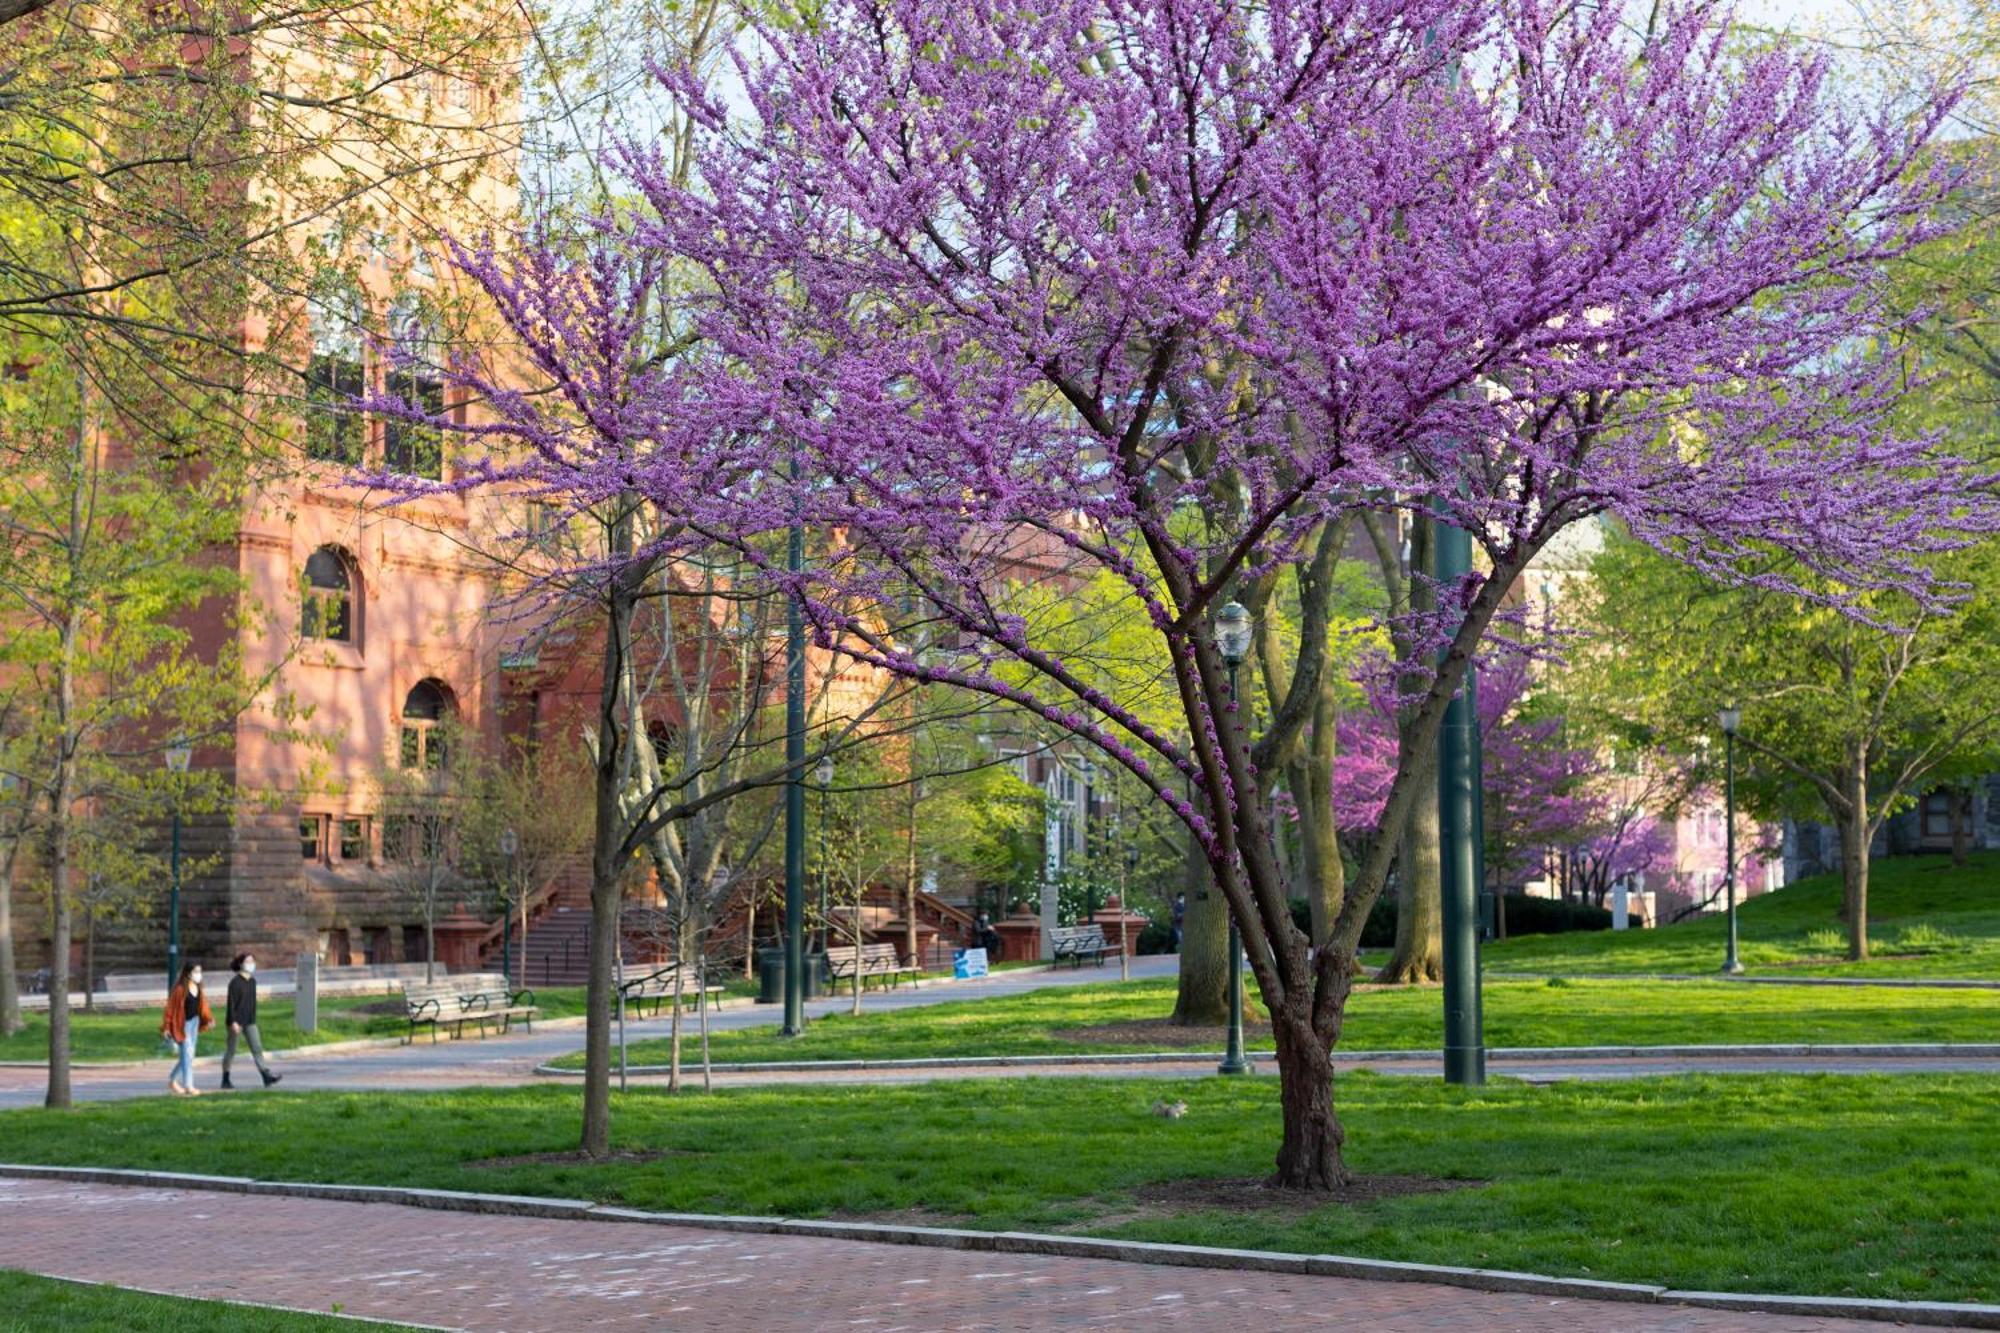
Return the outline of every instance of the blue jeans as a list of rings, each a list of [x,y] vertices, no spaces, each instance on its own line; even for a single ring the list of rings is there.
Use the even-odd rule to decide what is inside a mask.
[[[179,1083],[183,1087],[193,1087],[193,1070],[200,1020],[198,1015],[189,1017],[185,1020],[183,1038],[177,1045],[178,1058],[171,1081]]]

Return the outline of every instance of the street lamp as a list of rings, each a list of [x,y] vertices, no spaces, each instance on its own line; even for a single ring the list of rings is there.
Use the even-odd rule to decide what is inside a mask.
[[[1719,711],[1718,720],[1725,737],[1725,869],[1727,928],[1726,955],[1722,970],[1727,975],[1741,974],[1744,970],[1738,956],[1738,930],[1736,906],[1736,864],[1733,791],[1733,746],[1741,724],[1741,709],[1731,702]]]
[[[167,974],[169,991],[177,979],[180,961],[181,815],[179,802],[181,777],[187,773],[191,762],[192,746],[184,736],[176,735],[164,749],[165,764],[170,774],[171,822],[170,864],[171,868]]]
[[[1234,912],[1230,910],[1228,933],[1229,991],[1229,1021],[1225,1056],[1218,1068],[1218,1074],[1229,1075],[1248,1074],[1252,1068],[1244,1053],[1242,998],[1242,947]],[[1214,624],[1216,645],[1228,668],[1231,702],[1240,708],[1237,698],[1237,670],[1249,652],[1252,635],[1252,617],[1244,605],[1232,600],[1217,610]]]
[[[519,847],[518,835],[513,828],[505,828],[499,834],[498,847],[508,864],[507,888],[503,896],[503,928],[502,951],[503,968],[510,991],[514,984],[511,942],[510,938],[514,901],[519,885],[519,879],[516,860]],[[520,970],[524,985],[526,974],[526,902],[523,894],[521,900],[522,930],[522,956]]]
[[[829,788],[834,778],[834,765],[830,756],[823,756],[815,768],[815,779],[820,791],[819,842],[820,879],[819,912],[821,923],[821,954],[825,953],[829,940],[829,882],[830,870],[827,851],[827,817]]]

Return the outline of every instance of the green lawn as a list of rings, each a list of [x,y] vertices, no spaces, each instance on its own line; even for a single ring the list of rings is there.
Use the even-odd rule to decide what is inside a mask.
[[[1836,876],[1816,876],[1743,903],[1739,911],[1739,955],[1749,971],[1755,974],[2000,979],[2000,853],[1981,853],[1962,870],[1953,869],[1946,857],[1885,857],[1872,862],[1870,891],[1871,959],[1861,964],[1844,962],[1845,936],[1839,917],[1841,890]],[[1716,916],[1659,929],[1524,937],[1489,945],[1484,955],[1488,969],[1549,973],[1712,973],[1724,957],[1725,921]]]
[[[371,1037],[399,1036],[408,1031],[399,993],[361,996],[325,996],[320,999],[318,1029],[312,1033],[299,1032],[294,1023],[293,1001],[288,997],[269,997],[259,1000],[259,1032],[268,1049],[278,1050]],[[159,1033],[160,1010],[151,1007],[140,1010],[88,1012],[72,1009],[71,1041],[73,1058],[79,1061],[124,1061],[156,1057],[166,1060]],[[41,1061],[47,1058],[47,1017],[43,1011],[27,1011],[23,1030],[11,1038],[0,1039],[0,1060]],[[548,1018],[578,1016],[584,1012],[584,992],[582,987],[537,988],[534,1000]],[[220,1054],[225,1037],[219,986],[212,1006],[217,1023],[200,1041],[201,1054]]]
[[[181,1333],[192,1328],[211,1333],[347,1333],[359,1327],[393,1328],[398,1326],[375,1324],[363,1325],[351,1320],[132,1292],[113,1287],[77,1283],[0,1269],[0,1333],[40,1333],[57,1328],[67,1333]]]
[[[1347,1204],[1234,1213],[1158,1191],[1180,1181],[1253,1177],[1267,1171],[1277,1138],[1275,1079],[1040,1079],[730,1090],[712,1095],[635,1092],[614,1100],[614,1163],[518,1160],[573,1147],[579,1107],[574,1088],[550,1087],[426,1094],[275,1094],[254,1099],[149,1100],[0,1114],[6,1159],[597,1198],[650,1209],[813,1216],[873,1216],[988,1229],[1023,1228],[1508,1268],[1706,1288],[1985,1301],[2000,1299],[2000,1077],[1715,1076],[1538,1086],[1506,1082],[1471,1091],[1428,1079],[1361,1074],[1337,1084],[1356,1170],[1477,1182],[1473,1187]],[[1178,1120],[1153,1114],[1160,1099],[1188,1104]]]
[[[2000,991],[1748,986],[1733,983],[1554,979],[1489,981],[1484,990],[1487,1043],[1496,1047],[1544,1046],[1979,1041],[2000,1042]],[[711,1033],[711,1054],[715,1061],[890,1059],[1156,1050],[1163,1048],[1157,1032],[1116,1040],[1085,1040],[1075,1029],[1161,1018],[1172,1010],[1175,982],[1169,978],[1050,988],[1020,995],[950,1002],[908,1010],[815,1018],[802,1038],[785,1039],[774,1026]],[[1436,1048],[1442,1043],[1440,992],[1435,987],[1366,990],[1352,996],[1341,1046],[1350,1050]],[[664,1063],[668,1054],[664,1040],[632,1043],[630,1058],[637,1063]],[[581,1068],[580,1053],[557,1063]],[[1201,1044],[1215,1050],[1217,1039],[1211,1032]]]

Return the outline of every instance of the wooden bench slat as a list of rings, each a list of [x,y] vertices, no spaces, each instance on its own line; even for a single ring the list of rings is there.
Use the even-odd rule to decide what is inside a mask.
[[[405,1041],[410,1042],[419,1026],[429,1025],[435,1042],[439,1027],[448,1026],[462,1039],[466,1023],[479,1023],[482,1035],[488,1022],[499,1021],[504,1033],[517,1017],[532,1027],[532,1020],[542,1012],[536,1004],[521,1002],[523,997],[532,1002],[532,990],[510,988],[501,974],[470,974],[425,982],[412,980],[403,983],[408,1025]]]

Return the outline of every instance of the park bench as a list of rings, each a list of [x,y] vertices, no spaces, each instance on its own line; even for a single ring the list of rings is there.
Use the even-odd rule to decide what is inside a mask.
[[[420,1027],[429,1026],[435,1043],[439,1028],[450,1028],[454,1039],[462,1039],[466,1024],[477,1024],[482,1037],[491,1023],[497,1023],[502,1034],[509,1030],[512,1020],[519,1018],[532,1030],[532,1018],[540,1013],[530,990],[513,990],[501,974],[469,974],[426,982],[411,980],[404,982],[405,1011],[409,1026],[404,1043],[409,1044]]]
[[[668,964],[642,976],[627,979],[619,988],[628,1006],[642,1015],[646,1003],[651,1001],[655,1017],[674,996],[680,964]],[[680,983],[683,1006],[698,1002],[698,973],[690,968],[685,980]],[[704,988],[712,1004],[719,1008],[726,987],[717,982],[710,982]]]
[[[864,988],[870,977],[883,979],[886,988],[895,986],[905,974],[914,979],[918,969],[902,964],[895,945],[885,942],[864,944],[860,946],[830,946],[825,950],[830,974],[836,981],[858,975]]]
[[[1101,967],[1106,955],[1115,951],[1107,941],[1101,926],[1093,924],[1067,927],[1054,927],[1051,932],[1052,961],[1071,960],[1078,968],[1085,957],[1093,957]]]

